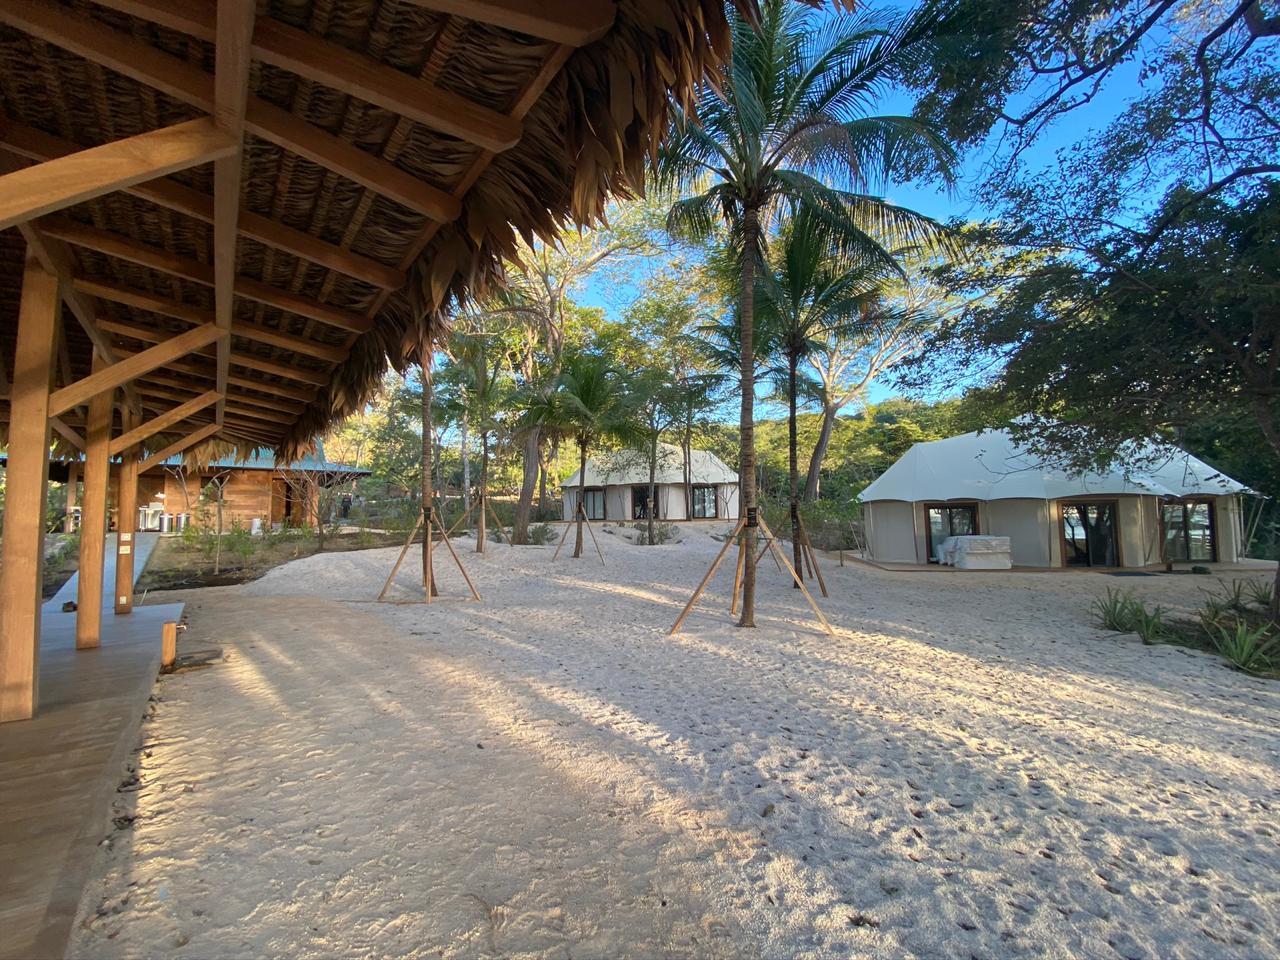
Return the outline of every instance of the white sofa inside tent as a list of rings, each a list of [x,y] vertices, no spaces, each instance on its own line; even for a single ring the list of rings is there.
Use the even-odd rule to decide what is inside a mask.
[[[1240,496],[1252,491],[1185,451],[1144,446],[1131,452],[1129,470],[1121,464],[1106,472],[1072,473],[1021,448],[1006,430],[970,433],[915,445],[858,496],[863,501],[868,558],[885,563],[923,564],[934,559],[938,539],[969,534],[1009,538],[1012,564],[1019,567],[1050,568],[1071,566],[1140,567],[1172,561],[1235,562],[1242,556],[1244,539]]]

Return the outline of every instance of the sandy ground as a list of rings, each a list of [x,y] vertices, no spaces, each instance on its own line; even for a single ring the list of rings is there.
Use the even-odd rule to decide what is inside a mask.
[[[815,957],[1274,957],[1280,933],[1280,683],[1241,676],[1211,656],[1107,634],[1091,625],[1089,598],[1117,585],[1169,606],[1195,606],[1207,578],[987,573],[888,573],[863,567],[827,568],[837,639],[816,631],[799,596],[765,560],[757,630],[734,629],[728,616],[728,568],[678,638],[665,632],[719,546],[703,528],[685,531],[685,543],[649,548],[602,536],[607,560],[551,560],[551,548],[493,546],[485,557],[462,553],[485,601],[465,602],[458,574],[441,564],[442,599],[431,606],[372,604],[396,551],[346,552],[296,561],[247,586],[190,592],[188,647],[222,644],[227,662],[162,680],[140,749],[138,789],[120,795],[120,816],[137,816],[105,842],[71,950],[72,956]],[[410,598],[420,568],[410,557],[396,595]]]

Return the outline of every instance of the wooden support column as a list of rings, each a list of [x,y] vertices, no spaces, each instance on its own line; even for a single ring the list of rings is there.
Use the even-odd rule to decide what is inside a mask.
[[[57,338],[59,299],[58,280],[29,255],[24,271],[16,349],[10,396],[11,407],[2,544],[0,548],[0,722],[32,718],[36,709],[38,689],[38,657],[41,623],[42,579],[49,444],[48,401],[53,375]]]
[[[137,521],[138,447],[131,447],[121,452],[121,461],[117,468],[117,525],[114,604],[114,612],[118,615],[131,613],[133,602],[134,560]],[[126,416],[125,427],[131,427],[130,419]]]
[[[64,532],[69,534],[74,532],[75,528],[73,512],[77,504],[77,499],[80,470],[80,463],[72,462],[68,468],[68,474],[66,496],[66,516],[64,522]]]
[[[109,453],[114,391],[106,390],[89,399],[86,429],[86,457],[82,500],[77,604],[76,649],[89,649],[99,646],[103,596],[104,556],[107,519],[107,496],[110,470]],[[95,372],[107,368],[105,363],[95,352],[93,368]]]

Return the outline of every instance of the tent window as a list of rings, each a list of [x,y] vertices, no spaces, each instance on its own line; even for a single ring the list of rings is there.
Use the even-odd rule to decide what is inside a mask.
[[[1064,564],[1071,566],[1119,566],[1117,504],[1113,501],[1087,501],[1062,503],[1062,529],[1064,548]]]
[[[693,518],[717,518],[717,507],[715,486],[693,486],[692,491],[692,512]]]
[[[583,504],[586,515],[589,520],[605,520],[604,505],[604,490],[600,488],[587,488],[583,494]]]
[[[929,562],[937,563],[935,549],[951,536],[975,535],[979,532],[978,525],[977,504],[962,504],[960,505],[926,505],[928,552]]]
[[[1212,502],[1205,500],[1197,500],[1164,504],[1163,511],[1166,551],[1166,559],[1177,561],[1212,561],[1216,559],[1216,540],[1215,519]]]

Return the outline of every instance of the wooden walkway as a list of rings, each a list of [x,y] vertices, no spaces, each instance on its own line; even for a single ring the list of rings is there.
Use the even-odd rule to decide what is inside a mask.
[[[43,612],[38,713],[34,720],[0,724],[0,958],[62,957],[97,846],[110,830],[111,802],[136,739],[159,666],[162,623],[181,618],[183,604],[140,606],[127,616],[103,615],[101,647],[77,652],[74,647],[74,614],[51,611],[52,601]]]

